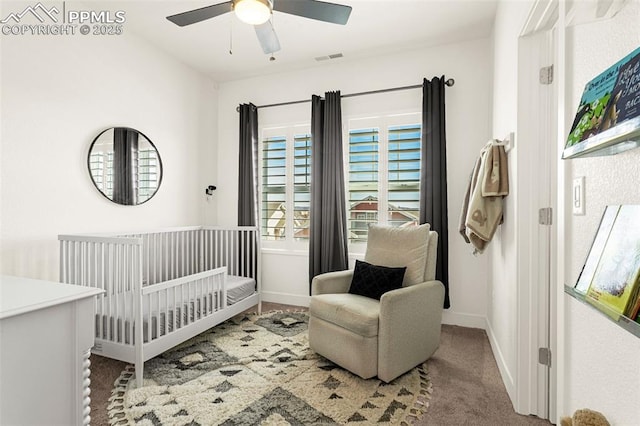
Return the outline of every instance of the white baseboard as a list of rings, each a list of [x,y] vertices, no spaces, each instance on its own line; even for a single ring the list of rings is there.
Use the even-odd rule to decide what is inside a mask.
[[[293,294],[274,292],[265,292],[263,291],[261,295],[262,297],[262,301],[298,306],[307,307],[309,306],[309,302],[310,296],[293,295]]]
[[[499,346],[491,325],[487,318],[485,329],[487,333],[491,348],[504,384],[507,392],[512,403],[515,408],[516,394],[516,389],[514,379],[510,372]]]
[[[451,325],[455,325],[464,327],[485,329],[486,323],[486,318],[483,316],[472,314],[467,314],[463,313],[451,312],[446,310],[443,312],[442,323],[444,324]]]

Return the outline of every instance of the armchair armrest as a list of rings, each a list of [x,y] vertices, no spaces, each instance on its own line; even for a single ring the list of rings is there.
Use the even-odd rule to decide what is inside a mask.
[[[346,270],[344,271],[338,271],[321,274],[314,277],[312,281],[311,292],[312,296],[316,295],[334,293],[347,293],[349,289],[353,275],[353,270]]]
[[[444,296],[444,285],[439,281],[429,281],[388,292],[382,295],[380,302],[378,365],[378,377],[385,382],[392,380],[396,377],[428,359],[435,351],[439,345]]]

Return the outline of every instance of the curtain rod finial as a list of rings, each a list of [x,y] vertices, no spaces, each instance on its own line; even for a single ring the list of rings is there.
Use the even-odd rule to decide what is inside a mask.
[[[450,78],[446,80],[445,84],[449,87],[450,87],[454,86],[455,82],[456,81],[452,78]]]

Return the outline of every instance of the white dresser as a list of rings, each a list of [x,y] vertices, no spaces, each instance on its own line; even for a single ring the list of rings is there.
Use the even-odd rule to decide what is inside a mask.
[[[0,276],[0,426],[26,425],[84,425],[90,422],[89,360],[90,350],[94,343],[95,295],[100,294],[102,290],[53,282],[7,276]]]

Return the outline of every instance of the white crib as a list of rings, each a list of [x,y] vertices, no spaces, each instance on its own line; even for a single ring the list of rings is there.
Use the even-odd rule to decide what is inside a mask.
[[[96,299],[95,344],[92,353],[135,364],[136,386],[142,386],[144,362],[255,305],[261,310],[260,295],[260,237],[258,229],[253,227],[220,228],[216,227],[186,227],[159,231],[117,235],[59,235],[60,247],[60,282],[93,287],[106,291]]]

